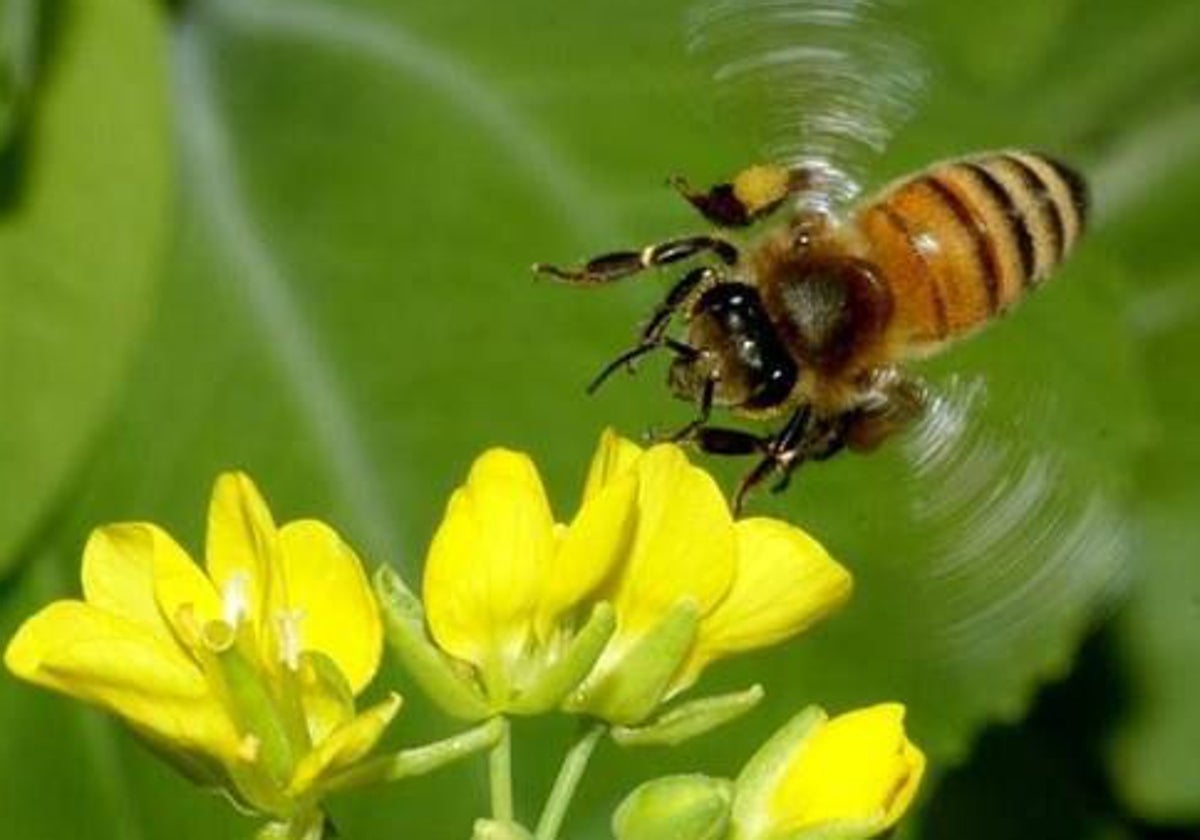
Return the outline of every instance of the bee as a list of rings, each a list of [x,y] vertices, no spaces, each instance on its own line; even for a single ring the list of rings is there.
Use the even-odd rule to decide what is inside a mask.
[[[652,313],[636,345],[613,360],[588,387],[592,392],[616,370],[657,349],[673,353],[667,381],[675,396],[697,403],[698,416],[669,437],[718,455],[760,455],[758,463],[743,477],[734,499],[738,509],[751,489],[775,476],[781,490],[802,463],[827,459],[843,450],[870,452],[921,415],[928,401],[923,383],[906,370],[905,363],[932,355],[1003,316],[1048,279],[1076,245],[1088,220],[1088,189],[1079,173],[1050,156],[1027,151],[1005,150],[944,161],[894,182],[839,214],[820,198],[826,185],[819,165],[756,165],[728,181],[697,192],[682,178],[671,182],[717,232],[673,239],[640,249],[602,254],[573,269],[538,263],[534,270],[565,282],[587,286],[607,284],[652,268],[693,261]],[[774,432],[764,435],[710,424],[711,412],[719,407],[745,418],[783,420]],[[721,233],[778,217],[744,250]],[[670,334],[677,318],[685,324],[681,339]]]

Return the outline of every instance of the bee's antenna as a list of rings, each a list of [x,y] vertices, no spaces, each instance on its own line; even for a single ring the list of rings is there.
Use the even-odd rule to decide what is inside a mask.
[[[590,396],[619,368],[623,366],[629,366],[632,373],[632,362],[640,357],[660,348],[664,347],[684,358],[694,358],[700,355],[699,351],[687,344],[667,336],[661,336],[648,341],[644,341],[616,358],[605,367],[592,381],[585,390]]]
[[[586,389],[587,394],[593,395],[599,388],[615,371],[624,366],[662,346],[659,342],[638,345],[622,354],[607,365],[589,384]]]

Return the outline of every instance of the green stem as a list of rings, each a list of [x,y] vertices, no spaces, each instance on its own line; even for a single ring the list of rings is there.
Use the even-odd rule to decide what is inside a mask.
[[[492,815],[493,820],[506,823],[513,821],[513,803],[511,761],[511,740],[510,727],[506,719],[499,718],[503,726],[501,735],[489,755],[489,769]]]
[[[352,789],[426,774],[458,761],[468,755],[494,746],[507,728],[503,719],[493,719],[480,726],[434,743],[412,748],[361,762],[326,780],[321,787],[324,792]]]
[[[564,759],[537,826],[534,840],[556,840],[568,809],[598,741],[607,732],[605,724],[594,724],[584,734],[570,749]]]

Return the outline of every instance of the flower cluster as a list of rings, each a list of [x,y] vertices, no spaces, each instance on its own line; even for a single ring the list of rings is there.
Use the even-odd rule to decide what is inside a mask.
[[[242,807],[290,826],[293,836],[318,836],[323,819],[317,805],[327,792],[352,785],[363,772],[363,762],[401,706],[401,697],[394,693],[363,711],[355,710],[355,699],[374,677],[381,656],[382,632],[379,610],[359,559],[331,528],[314,520],[299,520],[279,527],[248,476],[228,473],[217,480],[209,510],[204,569],[200,568],[168,533],[148,523],[116,524],[95,530],[84,549],[82,569],[83,599],[54,602],[24,623],[6,648],[5,664],[14,675],[102,707],[123,719],[137,735],[196,782],[222,791]],[[396,775],[397,767],[377,765],[375,775]]]
[[[829,615],[850,597],[852,577],[805,531],[772,518],[735,519],[715,482],[672,444],[642,448],[607,431],[592,462],[577,511],[565,523],[556,520],[534,463],[522,454],[498,448],[482,454],[451,498],[428,551],[420,599],[385,564],[370,583],[357,556],[330,526],[310,519],[277,526],[250,479],[240,473],[220,476],[212,497],[203,569],[166,532],[148,523],[113,525],[96,530],[83,551],[83,599],[54,602],[24,623],[8,646],[4,660],[12,674],[110,711],[188,776],[269,820],[260,837],[320,839],[326,827],[322,801],[332,792],[421,774],[480,750],[490,750],[493,814],[476,825],[476,838],[555,838],[591,753],[603,735],[624,745],[673,744],[699,735],[751,709],[763,695],[759,685],[733,694],[675,702],[715,660],[782,642]],[[633,791],[614,817],[619,840],[857,840],[887,831],[906,810],[921,779],[925,759],[904,735],[902,706],[884,705],[828,719],[817,707],[802,712],[763,746],[735,780],[690,776],[654,780]],[[508,715],[574,714],[592,723],[567,756],[534,833],[513,815]],[[355,701],[376,675],[384,638],[417,684],[445,713],[479,725],[435,744],[380,755],[375,747],[402,703],[394,692],[360,711]]]
[[[692,685],[709,662],[779,642],[812,625],[845,602],[851,591],[851,576],[806,532],[775,519],[753,518],[734,521],[723,495],[709,474],[689,463],[678,446],[660,445],[647,450],[606,431],[589,470],[579,508],[568,524],[556,523],[536,468],[527,457],[507,450],[490,450],[476,461],[464,485],[454,492],[428,554],[424,579],[424,605],[429,633],[445,656],[440,658],[421,638],[417,607],[387,572],[379,583],[384,603],[407,618],[391,622],[393,640],[415,676],[453,714],[476,718],[498,713],[536,714],[558,707],[628,727],[643,723],[660,705]]]

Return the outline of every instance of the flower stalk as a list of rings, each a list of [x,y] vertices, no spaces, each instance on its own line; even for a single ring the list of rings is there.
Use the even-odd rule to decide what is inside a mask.
[[[500,733],[490,751],[488,760],[491,809],[492,819],[500,823],[512,823],[514,815],[512,780],[511,739],[511,726],[505,718],[497,718],[500,724]]]
[[[535,830],[535,840],[556,840],[571,802],[598,743],[607,731],[607,726],[600,722],[590,726],[566,754]]]

